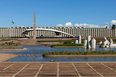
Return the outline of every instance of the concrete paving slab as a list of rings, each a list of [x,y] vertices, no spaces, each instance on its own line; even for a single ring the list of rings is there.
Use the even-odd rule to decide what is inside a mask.
[[[12,62],[8,63],[0,63],[0,77],[14,77],[12,76],[17,77],[116,77],[116,73],[115,68],[112,67],[116,67],[116,63],[114,62],[115,63],[108,62],[110,63],[104,62],[106,63],[102,62],[94,62],[96,63],[89,62],[91,63],[85,62],[82,63],[78,62],[69,62],[65,63],[59,62],[61,63],[57,62],[52,63],[50,62],[51,63],[43,62],[44,63],[38,62],[34,62],[36,63],[32,62],[28,63],[29,62],[22,63],[24,62],[20,63],[15,63]]]

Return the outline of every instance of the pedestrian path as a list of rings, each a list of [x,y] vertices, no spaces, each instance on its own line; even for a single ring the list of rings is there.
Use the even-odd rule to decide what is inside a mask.
[[[8,62],[6,63],[0,63],[0,77],[116,77],[116,63],[114,62],[73,62],[75,63],[71,62]]]

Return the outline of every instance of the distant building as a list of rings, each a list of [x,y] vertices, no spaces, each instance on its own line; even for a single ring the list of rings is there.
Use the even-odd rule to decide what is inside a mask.
[[[88,28],[84,27],[35,27],[37,28],[41,28],[45,30],[36,30],[36,33],[37,37],[72,37],[69,35],[73,35],[73,37],[78,37],[80,35],[83,37],[85,37],[89,35],[91,35],[93,37],[116,37],[116,26],[113,26],[111,30],[109,27],[110,26],[105,26],[107,27],[95,27],[91,28],[87,27]],[[31,30],[26,32],[26,30],[33,29],[33,27],[10,27],[2,28],[1,26],[0,31],[0,37],[33,37],[33,31]],[[21,32],[25,32],[27,34],[26,36],[21,34],[23,33]],[[58,32],[54,32],[56,29],[57,31]],[[46,29],[50,29],[49,31]],[[51,30],[55,30],[53,31],[51,31]],[[62,33],[59,33],[60,32]]]

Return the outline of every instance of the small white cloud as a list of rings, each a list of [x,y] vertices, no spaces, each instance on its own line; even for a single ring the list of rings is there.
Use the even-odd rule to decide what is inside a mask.
[[[74,24],[74,26],[79,27],[83,26],[80,24]]]
[[[104,27],[106,26],[102,26],[91,24],[82,23],[80,24],[74,24],[73,26],[71,22],[68,22],[65,24],[64,27],[73,27],[71,26],[80,27]],[[62,27],[63,27],[63,26],[62,24],[59,24],[55,26]]]
[[[79,27],[100,27],[100,26],[92,24],[88,24],[84,23],[85,24],[74,24],[74,26]]]
[[[73,26],[71,22],[68,22],[64,25],[67,27]]]
[[[106,25],[109,25],[109,23],[107,22],[103,23]]]
[[[112,20],[111,22],[111,26],[113,24],[116,24],[116,20]]]
[[[58,24],[55,26],[62,27],[64,26],[62,24]]]

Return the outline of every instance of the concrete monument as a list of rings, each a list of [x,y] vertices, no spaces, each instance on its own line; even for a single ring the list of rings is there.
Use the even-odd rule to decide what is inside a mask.
[[[84,48],[90,49],[91,48],[95,49],[96,47],[96,40],[93,38],[91,41],[91,36],[87,36],[87,40],[84,40]]]
[[[91,48],[90,44],[91,38],[91,36],[87,36],[87,47],[88,49]]]
[[[105,39],[103,47],[106,48],[110,47],[109,46],[109,42],[106,37],[104,37],[104,41]]]
[[[114,45],[113,44],[113,40],[111,38],[110,40],[110,46]]]
[[[84,48],[87,48],[87,40],[85,38],[84,43]]]
[[[78,40],[77,39],[75,43],[78,44]]]
[[[33,39],[36,39],[36,23],[35,12],[34,13],[34,21],[33,32]]]
[[[74,42],[77,44],[81,44],[81,35],[79,35],[78,38],[79,39]]]
[[[91,44],[91,48],[96,48],[96,41],[93,37]]]
[[[116,47],[116,44],[113,44],[113,40],[111,38],[110,41],[110,47]]]
[[[99,45],[99,47],[103,48],[116,47],[116,44],[113,44],[113,40],[111,38],[109,43],[109,41],[108,41],[106,37],[104,37],[104,41],[105,39],[104,43],[100,42]]]
[[[78,43],[81,44],[81,35],[79,35],[78,38]]]

